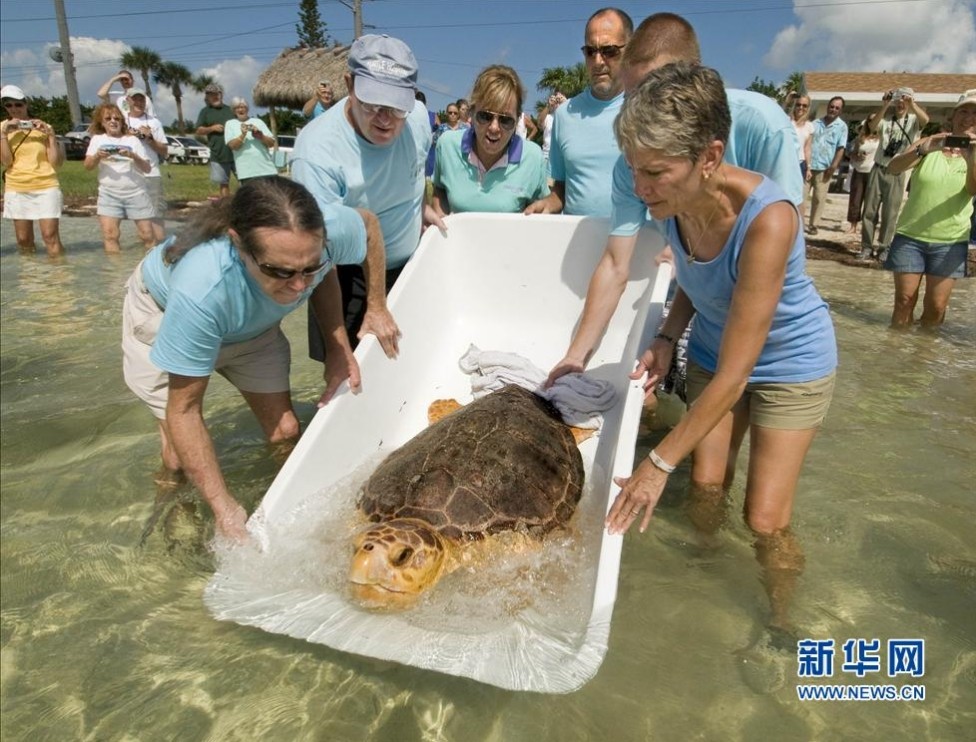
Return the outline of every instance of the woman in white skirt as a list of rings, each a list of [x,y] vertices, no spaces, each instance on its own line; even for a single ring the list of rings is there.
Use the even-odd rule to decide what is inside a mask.
[[[63,154],[52,126],[39,119],[30,119],[28,111],[26,97],[22,89],[13,85],[4,85],[0,91],[0,97],[7,117],[0,125],[0,160],[4,169],[4,201],[3,218],[13,220],[17,244],[22,253],[32,253],[36,251],[33,223],[37,220],[48,255],[57,256],[65,252],[58,233],[63,201],[56,170],[63,161]]]

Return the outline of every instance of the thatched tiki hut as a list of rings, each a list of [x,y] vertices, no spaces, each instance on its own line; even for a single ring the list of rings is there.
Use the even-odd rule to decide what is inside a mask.
[[[332,84],[336,101],[348,95],[343,76],[347,70],[348,46],[339,45],[329,48],[312,48],[302,47],[285,49],[259,77],[252,92],[253,100],[256,106],[268,107],[272,131],[277,135],[276,106],[299,110],[313,95],[319,82],[324,80]]]

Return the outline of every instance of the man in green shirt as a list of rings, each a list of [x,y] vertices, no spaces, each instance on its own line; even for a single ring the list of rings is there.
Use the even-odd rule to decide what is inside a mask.
[[[219,186],[220,197],[230,196],[229,186],[231,174],[235,174],[233,151],[226,145],[224,137],[224,124],[235,117],[232,108],[223,103],[223,89],[219,84],[211,83],[204,88],[205,106],[198,115],[195,133],[198,137],[206,136],[210,152],[210,180]]]

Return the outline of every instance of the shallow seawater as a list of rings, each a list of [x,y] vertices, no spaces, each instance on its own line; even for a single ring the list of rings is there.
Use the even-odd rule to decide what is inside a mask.
[[[840,645],[848,638],[926,640],[923,702],[813,702],[797,700],[797,657],[771,647],[762,630],[767,610],[749,535],[741,522],[742,484],[733,491],[727,522],[713,542],[704,545],[690,525],[685,506],[686,467],[676,472],[647,534],[626,537],[608,652],[596,677],[574,694],[514,693],[467,680],[337,651],[324,646],[213,619],[202,600],[217,559],[207,548],[209,517],[191,514],[192,504],[166,512],[142,547],[143,526],[154,511],[153,473],[159,460],[153,420],[126,389],[120,374],[119,317],[124,280],[140,258],[135,249],[110,260],[101,253],[93,220],[71,223],[70,256],[61,263],[17,255],[5,222],[0,253],[0,602],[0,706],[3,740],[533,740],[969,740],[976,725],[976,485],[976,283],[958,282],[945,329],[935,335],[889,332],[890,276],[820,261],[809,266],[836,322],[842,363],[831,413],[807,460],[797,500],[795,526],[807,559],[793,614],[804,635],[838,642],[833,683],[909,681],[842,673]],[[257,505],[277,471],[252,417],[226,382],[216,379],[207,395],[207,417],[231,487],[249,509]],[[528,580],[508,599],[491,603],[491,621],[526,611],[525,595],[540,612],[552,610],[546,590],[578,565],[570,541],[537,594]],[[293,341],[295,391],[302,420],[310,420],[321,382],[319,369],[304,359],[304,318],[292,316],[284,327]],[[330,538],[307,562],[292,554],[283,580],[338,580],[348,552]],[[465,620],[482,597],[461,571],[449,591],[420,606],[430,619],[448,621],[452,593]],[[578,627],[577,607],[558,609],[563,627]],[[658,439],[653,433],[639,439],[639,455]],[[355,528],[348,517],[336,529]]]

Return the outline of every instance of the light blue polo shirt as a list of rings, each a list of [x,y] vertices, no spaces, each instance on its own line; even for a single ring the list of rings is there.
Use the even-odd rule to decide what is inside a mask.
[[[426,108],[418,102],[409,115],[399,136],[387,146],[377,146],[360,137],[346,118],[347,99],[342,99],[303,128],[297,138],[291,160],[292,178],[310,190],[323,209],[331,203],[368,209],[377,215],[385,242],[387,269],[403,267],[419,244],[425,186],[424,168],[432,137]],[[345,236],[333,232],[327,218],[330,240]],[[365,242],[365,228],[361,234]]]
[[[440,137],[437,144],[433,184],[446,191],[452,213],[477,212],[518,213],[530,203],[549,194],[545,167],[540,146],[527,142],[517,135],[513,135],[507,149],[507,163],[492,168],[482,175],[479,167],[470,161],[476,136],[474,127],[461,130],[449,130]]]
[[[254,133],[249,133],[240,148],[233,150],[236,173],[239,180],[256,177],[274,175],[278,172],[271,154],[265,144],[254,137]],[[235,118],[230,120],[225,124],[224,133],[225,144],[237,138],[241,135],[241,126],[242,122]],[[271,131],[261,119],[253,117],[244,122],[257,128],[267,137],[273,137]]]
[[[221,237],[193,247],[176,264],[166,265],[163,260],[164,252],[175,238],[171,238],[153,248],[142,262],[142,280],[155,301],[164,310],[161,323],[150,353],[151,362],[162,371],[193,377],[209,376],[213,372],[218,354],[222,346],[253,339],[276,325],[287,315],[303,304],[328,271],[318,274],[294,303],[280,304],[267,294],[250,274],[228,237]],[[330,259],[339,264],[363,262],[364,252],[341,250],[333,253],[330,243],[329,250],[323,250],[323,260]],[[352,217],[363,223],[357,212],[350,212]]]
[[[731,116],[731,127],[723,161],[765,175],[778,184],[794,204],[803,204],[803,179],[797,164],[796,153],[798,145],[795,129],[784,111],[771,99],[764,95],[750,91],[726,89]],[[645,205],[635,193],[631,169],[622,154],[613,167],[611,234],[621,236],[633,236],[650,217]]]
[[[611,213],[611,193],[613,168],[620,154],[613,130],[613,123],[622,106],[624,99],[623,93],[607,101],[596,99],[588,88],[558,108],[554,114],[549,159],[551,179],[565,183],[565,201],[563,210],[564,214],[609,217]]]
[[[811,160],[808,167],[812,171],[824,171],[830,166],[838,149],[845,148],[848,140],[848,125],[838,117],[830,125],[825,125],[822,118],[813,122],[814,127],[811,136]]]

